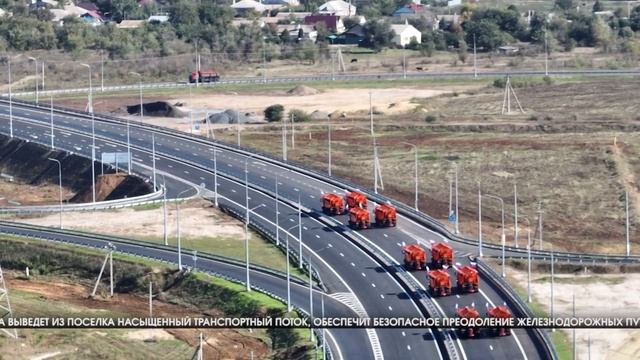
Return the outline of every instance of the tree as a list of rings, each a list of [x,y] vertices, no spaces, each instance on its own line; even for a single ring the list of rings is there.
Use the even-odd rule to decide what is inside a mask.
[[[490,51],[494,50],[512,40],[509,35],[501,31],[497,24],[488,20],[475,21],[471,20],[463,23],[466,34],[466,43],[473,43],[473,35],[476,34],[476,44],[478,48],[483,48]]]
[[[569,10],[575,8],[574,0],[555,0],[555,6],[560,9],[565,10]]]
[[[134,0],[111,0],[110,2],[113,13],[113,17],[116,22],[121,21],[127,19],[127,15],[132,12],[138,8],[138,3]]]
[[[458,59],[463,63],[465,63],[467,59],[467,44],[462,38],[459,42],[458,51]]]
[[[279,104],[275,104],[268,107],[264,110],[264,116],[266,121],[271,122],[282,121],[282,120],[284,109],[283,105]]]
[[[389,23],[383,20],[372,20],[374,21],[369,21],[364,25],[364,29],[365,37],[362,42],[364,46],[373,48],[379,50],[385,47],[390,45],[393,38],[394,34]]]
[[[604,11],[604,6],[602,4],[599,0],[596,0],[596,1],[593,6],[592,11],[593,12],[595,13],[596,12]]]
[[[640,31],[640,6],[636,6],[631,13],[629,21],[630,21],[630,26],[633,31]]]

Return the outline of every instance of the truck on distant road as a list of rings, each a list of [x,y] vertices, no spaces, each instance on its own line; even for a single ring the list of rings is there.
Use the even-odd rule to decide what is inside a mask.
[[[453,249],[449,245],[442,243],[434,243],[431,250],[432,254],[432,266],[436,268],[441,268],[446,265],[451,266],[453,262]]]
[[[429,280],[429,291],[432,296],[446,296],[451,295],[452,291],[452,287],[451,280],[449,274],[446,270],[438,269],[428,271],[427,276]]]
[[[469,319],[473,319],[480,318],[479,312],[473,306],[466,306],[458,308],[456,303],[456,316],[459,318]],[[479,336],[479,329],[470,325],[469,327],[463,327],[459,329],[459,330],[463,337],[472,338]]]
[[[459,294],[466,293],[473,293],[478,291],[479,279],[477,270],[470,266],[464,266],[459,268],[455,267],[456,272],[457,284],[457,290]]]
[[[363,194],[357,191],[353,191],[349,192],[346,192],[345,196],[345,200],[347,208],[348,209],[359,207],[365,209],[367,208],[367,197]]]
[[[498,306],[494,307],[489,307],[487,310],[487,316],[491,318],[496,318],[507,319],[512,316],[510,310],[505,306]],[[501,336],[506,336],[511,334],[511,329],[504,327],[499,327],[495,328],[489,329],[494,335]]]
[[[212,69],[208,69],[204,70],[197,71],[199,70],[192,71],[189,77],[189,82],[193,83],[200,82],[198,83],[209,82],[217,82],[220,80],[220,76],[216,70]]]

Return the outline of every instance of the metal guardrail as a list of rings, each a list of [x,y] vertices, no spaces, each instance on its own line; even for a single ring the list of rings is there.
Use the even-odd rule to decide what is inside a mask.
[[[4,207],[0,207],[0,214],[25,214],[58,212],[62,210],[62,212],[100,210],[122,208],[163,202],[163,199],[155,199],[164,195],[164,191],[161,189],[151,193],[134,197],[89,203],[71,204],[63,204],[61,208],[59,205],[46,205],[26,206]]]
[[[349,189],[362,188],[347,181],[333,177],[310,168],[304,165],[292,162],[285,162],[271,155],[260,152],[247,148],[208,139],[201,136],[195,136],[172,131],[158,126],[148,125],[140,126],[142,125],[132,123],[131,126],[135,126],[147,130],[152,129],[156,132],[162,133],[168,136],[178,137],[187,140],[200,142],[207,145],[215,146],[251,157],[257,160],[265,161],[297,172],[328,183],[337,187]],[[371,199],[380,203],[389,202],[393,204],[397,207],[400,214],[410,218],[418,223],[451,239],[463,242],[468,242],[472,240],[463,237],[459,237],[451,233],[449,230],[436,220],[424,214],[418,212],[404,204],[397,201],[378,194],[374,194],[369,191],[360,189]],[[89,118],[90,114],[72,109],[60,107],[54,107],[58,112],[68,113],[85,118]],[[120,125],[124,125],[124,120],[108,116],[98,115],[94,119],[116,123]],[[505,296],[515,302],[518,296],[511,287],[503,288]],[[554,351],[551,342],[544,341],[541,345],[547,350]],[[24,101],[14,101],[14,102],[23,104],[29,107],[35,107],[32,103]],[[544,340],[548,338],[542,337]]]

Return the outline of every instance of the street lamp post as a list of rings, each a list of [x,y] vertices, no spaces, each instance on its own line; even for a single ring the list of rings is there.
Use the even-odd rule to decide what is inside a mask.
[[[506,277],[505,268],[505,245],[506,239],[505,230],[504,203],[503,199],[497,196],[488,194],[484,194],[483,196],[494,199],[500,201],[501,207],[501,211],[502,231],[501,235],[502,253],[502,277]]]
[[[626,256],[630,256],[630,230],[629,213],[629,209],[628,192],[629,191],[625,190],[625,221],[626,243]]]
[[[50,126],[51,136],[50,134],[51,142],[51,146],[52,150],[55,150],[54,141],[54,136],[55,138],[54,131],[54,122],[53,103],[53,97],[51,94],[50,99]]]
[[[9,110],[10,132],[10,137],[13,138],[13,122],[12,101],[12,89],[11,68],[11,60],[12,59],[8,58],[8,80],[9,102]]]
[[[483,257],[482,244],[482,202],[481,185],[480,181],[477,182],[478,186],[478,239],[479,253],[479,257]]]
[[[415,187],[414,191],[415,193],[414,206],[417,212],[418,210],[419,212],[418,207],[419,198],[418,185],[419,187],[418,178],[418,149],[416,145],[406,142],[401,142],[404,144],[408,145],[412,147],[414,151],[414,166],[415,170],[414,177],[415,177],[414,181]]]
[[[244,227],[245,239],[245,251],[246,273],[246,289],[249,293],[251,290],[250,283],[250,279],[249,256],[249,237],[248,230],[249,218],[249,214],[256,209],[265,206],[262,204],[249,209],[247,207],[246,219]]]
[[[96,197],[95,174],[95,121],[93,107],[92,81],[92,73],[91,66],[88,64],[84,63],[80,65],[89,68],[89,112],[91,113],[92,131],[92,199],[95,204],[96,201]]]
[[[216,209],[219,205],[218,200],[218,193],[217,168],[217,152],[218,152],[214,147],[213,152],[214,180],[214,202]]]
[[[142,79],[142,75],[136,72],[129,72],[129,74],[136,76],[138,76],[139,80],[139,90],[140,110],[140,123],[143,123],[144,119],[143,97],[142,88],[142,82],[141,84]]]
[[[515,247],[518,248],[518,231],[519,233],[518,224],[518,211],[517,190],[517,183],[515,180],[513,186],[514,190],[514,239]]]
[[[180,208],[179,206],[180,196],[186,192],[191,190],[191,188],[188,188],[179,193],[175,200],[176,202],[176,211],[177,237],[178,259],[178,266],[180,272],[182,269],[181,242],[180,219]]]
[[[287,310],[289,313],[292,309],[291,304],[290,279],[289,250],[289,232],[294,229],[294,228],[299,226],[299,224],[296,224],[286,230],[286,265],[287,287]]]
[[[278,248],[279,244],[279,204],[278,183],[278,176],[276,172],[275,177],[275,210],[276,238],[276,245]]]
[[[35,101],[37,105],[39,102],[39,96],[38,81],[39,83],[38,74],[38,65],[37,58],[33,57],[28,57],[29,60],[34,62],[35,70]]]
[[[539,204],[537,214],[538,212],[539,238],[539,249],[542,250],[543,248],[543,236],[542,232],[543,228],[543,221],[542,217],[544,212],[542,209],[542,203],[540,200]]]
[[[301,206],[300,193],[298,193],[298,205],[297,203],[298,209],[298,226],[299,224],[298,231],[299,252],[299,262],[298,260],[299,265],[299,269],[302,270],[302,258],[303,260],[302,253],[302,231],[301,210]]]
[[[328,175],[332,177],[332,159],[331,138],[331,118],[327,116],[328,136]]]
[[[62,201],[62,180],[61,167],[61,163],[58,159],[49,158],[47,159],[51,161],[57,163],[59,172],[59,224],[59,228],[63,230],[62,219],[62,214],[63,210]]]
[[[527,287],[527,291],[528,303],[531,303],[532,299],[531,294],[531,231],[529,227],[527,230],[527,237],[528,241],[527,248],[528,268]]]

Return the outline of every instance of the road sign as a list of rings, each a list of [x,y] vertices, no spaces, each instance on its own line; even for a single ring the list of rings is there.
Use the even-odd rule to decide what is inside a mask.
[[[102,163],[111,165],[119,169],[128,169],[129,163],[129,154],[126,152],[105,152],[101,154],[102,161],[101,159]]]
[[[451,222],[456,222],[456,216],[454,211],[451,211],[451,212],[448,217],[448,220]]]

